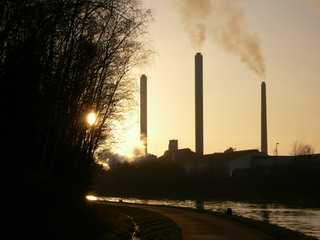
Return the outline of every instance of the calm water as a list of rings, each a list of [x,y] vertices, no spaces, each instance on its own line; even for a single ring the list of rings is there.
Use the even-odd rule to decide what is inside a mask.
[[[255,204],[243,202],[223,201],[211,201],[197,202],[190,200],[150,200],[131,198],[121,200],[124,202],[157,205],[184,207],[189,207],[193,208],[202,207],[203,209],[223,212],[228,208],[232,208],[234,214],[246,217],[264,221],[298,231],[302,232],[306,234],[320,239],[320,208],[300,208],[290,207],[279,204]],[[118,202],[121,198],[105,197],[99,197],[98,200],[114,201]]]

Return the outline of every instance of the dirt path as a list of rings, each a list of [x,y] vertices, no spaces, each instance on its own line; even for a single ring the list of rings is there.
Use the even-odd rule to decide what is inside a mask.
[[[115,203],[115,205],[127,205],[133,207],[138,207],[157,212],[166,216],[172,219],[180,226],[184,240],[269,240],[274,239],[259,231],[244,224],[243,224],[224,218],[205,213],[202,213],[181,208],[176,208],[161,206],[152,206],[135,204]]]

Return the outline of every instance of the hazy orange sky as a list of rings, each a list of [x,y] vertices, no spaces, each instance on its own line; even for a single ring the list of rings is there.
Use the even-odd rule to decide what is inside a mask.
[[[199,50],[204,56],[204,153],[221,152],[232,146],[238,150],[260,148],[260,87],[262,79],[235,53],[228,51],[214,34],[209,33],[201,48],[194,49],[186,28],[182,23],[180,11],[176,0],[144,0],[145,7],[153,9],[155,21],[150,27],[150,36],[155,52],[154,59],[147,68],[136,71],[134,76],[139,84],[139,74],[146,74],[148,78],[148,151],[159,156],[167,149],[169,139],[179,139],[179,148],[189,148],[194,151],[195,147],[194,94],[194,56]],[[274,154],[274,148],[278,142],[278,153],[286,156],[295,140],[310,144],[315,148],[316,152],[320,152],[320,16],[319,1],[303,0],[223,0],[236,5],[233,9],[244,13],[241,19],[247,23],[246,29],[260,44],[262,58],[265,60],[265,78],[267,89],[268,142],[270,155]],[[132,145],[132,139],[139,139],[138,108],[130,118],[131,126],[122,132],[132,137],[125,137],[126,145]],[[225,30],[220,24],[219,15],[213,8],[207,24],[207,28]],[[221,0],[212,0],[211,5],[216,6]],[[236,40],[237,46],[243,46]]]

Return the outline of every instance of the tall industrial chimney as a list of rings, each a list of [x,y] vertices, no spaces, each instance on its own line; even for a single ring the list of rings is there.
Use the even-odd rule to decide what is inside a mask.
[[[203,155],[203,57],[200,52],[195,55],[195,134],[196,138],[195,140],[196,150],[196,154],[200,156]]]
[[[145,151],[145,155],[147,152],[147,79],[146,75],[142,74],[140,78],[140,140],[144,143]]]
[[[266,98],[266,86],[265,82],[262,82],[261,87],[261,152],[267,154],[268,154],[267,133],[267,117]]]

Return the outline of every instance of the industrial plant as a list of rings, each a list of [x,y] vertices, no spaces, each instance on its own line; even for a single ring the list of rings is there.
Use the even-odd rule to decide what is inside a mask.
[[[195,152],[198,157],[203,156],[204,152],[204,135],[203,112],[203,55],[198,52],[195,56]],[[140,139],[144,144],[145,148],[145,152],[147,155],[147,89],[147,77],[144,73],[140,78]],[[266,90],[266,86],[265,82],[262,82],[261,87],[261,151],[264,155],[268,155],[267,130],[267,107]],[[169,146],[169,151],[178,150],[177,146],[178,146],[177,140],[171,140]]]
[[[319,174],[320,170],[320,154],[316,154],[297,156],[269,156],[267,140],[267,108],[266,83],[262,81],[261,88],[261,149],[250,149],[237,151],[231,147],[222,152],[217,152],[209,154],[204,154],[203,95],[203,56],[198,52],[195,56],[195,152],[188,148],[179,148],[179,143],[177,139],[170,139],[167,149],[162,156],[157,156],[147,153],[147,75],[142,75],[140,79],[141,89],[141,99],[140,103],[141,111],[141,139],[145,145],[146,154],[130,163],[126,162],[122,163],[115,161],[113,166],[103,176],[101,183],[96,189],[97,193],[104,196],[156,198],[199,199],[225,199],[277,201],[286,203],[290,201],[301,202],[320,202],[320,193],[314,191],[320,184]]]
[[[198,52],[195,56],[195,69],[194,67],[195,76],[195,153],[188,148],[178,149],[178,140],[174,139],[169,140],[168,150],[164,152],[163,156],[158,157],[159,160],[175,162],[180,163],[186,174],[197,175],[208,174],[208,170],[211,174],[227,176],[231,177],[240,172],[258,167],[266,167],[291,165],[296,161],[297,157],[285,156],[268,156],[268,149],[267,126],[267,106],[266,85],[265,81],[261,83],[261,150],[253,149],[238,151],[232,148],[227,149],[221,153],[204,154],[204,135],[203,112],[203,55]],[[141,140],[145,145],[145,152],[147,155],[147,79],[146,75],[142,75],[140,79],[140,126]],[[299,157],[299,159],[306,159],[305,163],[307,162],[316,168],[320,168],[320,154],[314,154],[310,156]]]

